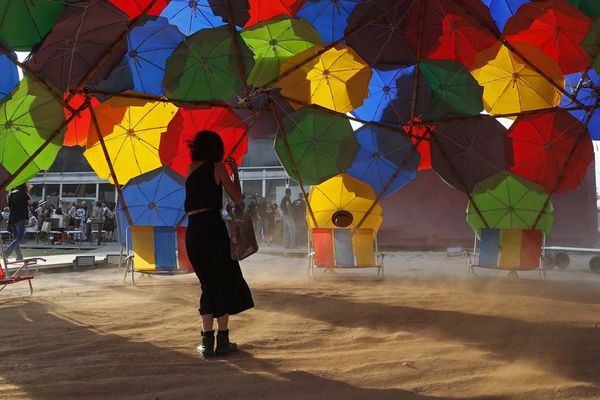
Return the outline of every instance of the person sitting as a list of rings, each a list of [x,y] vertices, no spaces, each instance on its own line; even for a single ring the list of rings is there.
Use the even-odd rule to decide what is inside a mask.
[[[29,231],[37,231],[38,229],[38,221],[37,219],[31,211],[29,211],[28,214],[28,219],[26,225],[26,230]]]

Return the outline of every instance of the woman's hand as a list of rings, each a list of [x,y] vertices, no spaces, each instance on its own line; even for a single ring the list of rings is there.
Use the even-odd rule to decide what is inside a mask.
[[[237,174],[238,172],[238,166],[236,162],[233,158],[230,157],[225,160],[225,164],[228,166],[233,174]]]

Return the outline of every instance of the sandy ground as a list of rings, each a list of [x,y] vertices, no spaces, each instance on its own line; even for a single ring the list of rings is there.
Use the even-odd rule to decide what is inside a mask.
[[[194,275],[138,279],[138,286],[122,284],[122,273],[113,268],[74,273],[41,273],[35,278],[35,295],[27,297],[26,285],[13,285],[0,293],[0,399],[409,399],[600,399],[600,277],[589,272],[582,257],[566,271],[552,271],[547,281],[539,281],[535,273],[524,274],[520,280],[503,278],[503,274],[493,272],[466,279],[463,258],[425,252],[388,254],[385,281],[379,282],[366,278],[374,271],[359,271],[359,276],[326,275],[315,281],[306,280],[305,259],[256,255],[241,265],[255,296],[256,308],[232,319],[232,336],[243,351],[219,360],[203,361],[195,352],[200,330],[197,310],[198,285]]]

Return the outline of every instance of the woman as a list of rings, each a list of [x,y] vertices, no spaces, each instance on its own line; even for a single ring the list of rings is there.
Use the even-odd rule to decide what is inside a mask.
[[[103,230],[105,230],[107,235],[106,240],[111,242],[113,238],[113,233],[115,229],[115,220],[114,205],[112,204],[104,210],[104,221]]]
[[[21,260],[23,259],[20,247],[20,243],[24,241],[26,224],[28,219],[28,211],[29,206],[32,202],[32,199],[29,193],[32,187],[31,185],[24,183],[11,192],[9,196],[8,203],[10,210],[8,221],[8,227],[14,239],[8,246],[3,254],[7,259],[14,250],[16,253],[16,259]]]
[[[226,161],[233,174],[233,182],[222,163],[224,155],[224,145],[219,135],[211,131],[200,131],[189,145],[192,162],[187,174],[185,208],[189,215],[186,236],[186,247],[189,258],[201,285],[202,291],[199,310],[202,320],[202,343],[196,348],[205,358],[237,351],[237,345],[229,341],[228,319],[230,315],[242,312],[254,306],[250,290],[244,279],[238,262],[231,259],[229,236],[221,215],[223,187],[233,202],[240,203],[241,193],[237,166],[231,158]],[[215,348],[215,338],[213,326],[214,318],[217,319],[218,329]]]

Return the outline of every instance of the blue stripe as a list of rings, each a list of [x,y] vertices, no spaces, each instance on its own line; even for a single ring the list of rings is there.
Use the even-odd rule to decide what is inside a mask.
[[[481,240],[480,249],[479,264],[486,266],[498,266],[499,248],[500,230],[498,229],[485,228],[481,230],[480,236]]]
[[[174,227],[154,227],[154,242],[155,250],[156,268],[162,270],[177,270],[176,247],[177,242],[176,235],[176,231]]]

